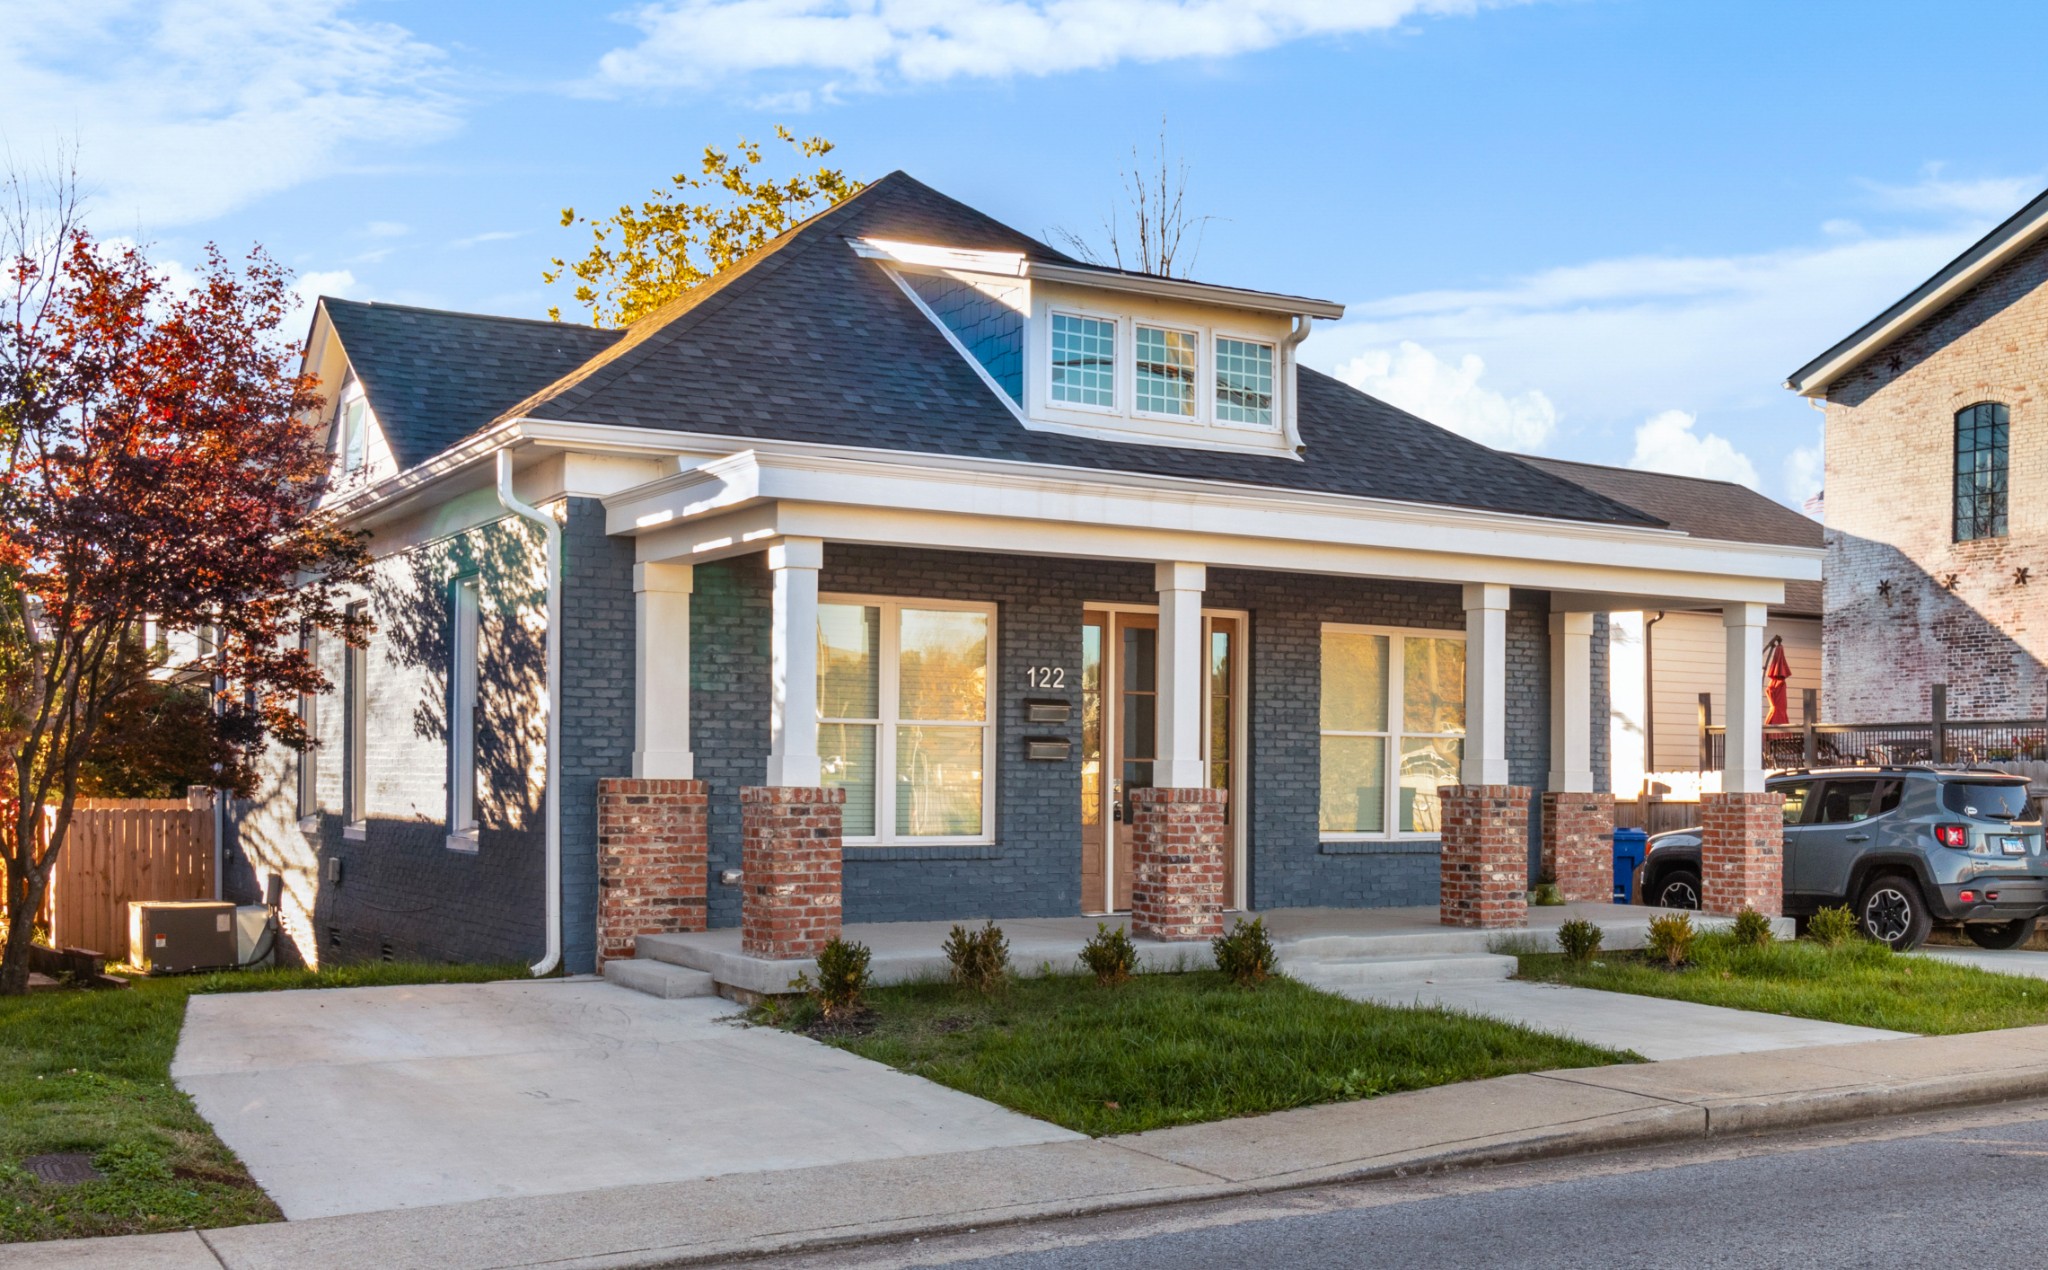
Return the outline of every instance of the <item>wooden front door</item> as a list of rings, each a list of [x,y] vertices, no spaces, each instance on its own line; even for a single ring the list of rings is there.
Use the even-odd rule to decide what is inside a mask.
[[[1089,611],[1084,614],[1082,673],[1082,907],[1092,913],[1128,910],[1131,898],[1130,799],[1132,791],[1153,785],[1157,750],[1157,615],[1151,612]],[[1213,616],[1205,620],[1205,755],[1213,786],[1233,789],[1238,729],[1238,619]],[[1234,840],[1226,851],[1226,896],[1236,896],[1236,853]],[[1230,813],[1234,825],[1237,809],[1234,797]]]

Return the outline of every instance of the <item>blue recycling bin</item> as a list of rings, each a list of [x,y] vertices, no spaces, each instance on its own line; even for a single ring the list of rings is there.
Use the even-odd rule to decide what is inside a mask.
[[[1613,833],[1613,897],[1615,903],[1629,904],[1634,902],[1634,879],[1637,868],[1641,865],[1647,852],[1647,831],[1636,828],[1617,828]]]

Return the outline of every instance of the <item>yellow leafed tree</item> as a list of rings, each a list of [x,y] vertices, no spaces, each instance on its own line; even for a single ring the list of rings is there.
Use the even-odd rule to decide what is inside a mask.
[[[591,321],[599,327],[624,327],[704,282],[803,220],[856,194],[864,184],[821,162],[835,147],[817,135],[802,140],[778,124],[775,137],[793,148],[800,163],[820,162],[815,171],[777,179],[756,173],[762,162],[762,145],[741,137],[734,154],[706,146],[699,174],[680,173],[637,208],[622,205],[614,215],[605,218],[579,217],[572,207],[562,210],[561,226],[588,226],[594,238],[589,252],[574,264],[557,257],[542,278],[551,285],[573,277],[575,302],[589,309]],[[561,320],[561,306],[550,306],[549,317]]]

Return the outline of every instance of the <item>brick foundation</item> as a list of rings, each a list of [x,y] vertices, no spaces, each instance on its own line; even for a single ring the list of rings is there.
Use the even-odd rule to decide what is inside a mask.
[[[1131,908],[1131,933],[1169,941],[1205,940],[1222,933],[1225,896],[1225,863],[1229,837],[1227,822],[1228,790],[1195,788],[1142,788],[1131,792],[1133,878]]]
[[[1438,791],[1442,804],[1440,921],[1443,925],[1482,928],[1515,928],[1527,925],[1527,834],[1530,788],[1522,786],[1489,785],[1485,786],[1442,786]]]
[[[597,927],[599,961],[632,958],[639,935],[704,930],[706,926],[708,821],[705,783],[692,780],[611,778],[598,780],[597,841],[599,880]]]
[[[749,787],[741,789],[742,853],[742,950],[745,955],[783,960],[810,958],[840,932],[842,907],[842,812],[845,790],[808,787]]]
[[[1541,871],[1550,875],[1566,901],[1611,902],[1613,894],[1613,860],[1611,836],[1614,828],[1614,797],[1611,793],[1547,792],[1541,795]]]
[[[1704,793],[1702,797],[1702,910],[1708,913],[1733,915],[1746,907],[1769,916],[1781,915],[1783,892],[1783,838],[1782,795],[1775,793]]]

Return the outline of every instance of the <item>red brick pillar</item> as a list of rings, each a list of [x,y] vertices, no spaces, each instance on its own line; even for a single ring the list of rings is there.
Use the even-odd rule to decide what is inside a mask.
[[[1223,933],[1227,790],[1202,788],[1141,788],[1131,792],[1133,879],[1131,909],[1131,933],[1169,941],[1205,940]]]
[[[1782,795],[1774,792],[1749,793],[1702,793],[1702,910],[1706,913],[1732,915],[1746,907],[1769,916],[1781,916],[1783,895],[1783,834]]]
[[[1612,835],[1614,827],[1614,796],[1610,793],[1587,793],[1547,791],[1541,795],[1541,866],[1555,881],[1561,895],[1567,901],[1611,902],[1613,896]]]
[[[783,960],[810,958],[840,932],[842,884],[842,810],[846,791],[836,788],[771,786],[742,788],[742,950],[745,955]]]
[[[1528,808],[1531,790],[1520,785],[1442,786],[1438,791],[1442,805],[1440,922],[1444,925],[1483,928],[1512,928],[1526,926],[1528,878]]]
[[[699,780],[609,778],[598,781],[597,835],[600,890],[598,900],[598,961],[633,958],[638,935],[705,930],[708,838],[706,786]]]

